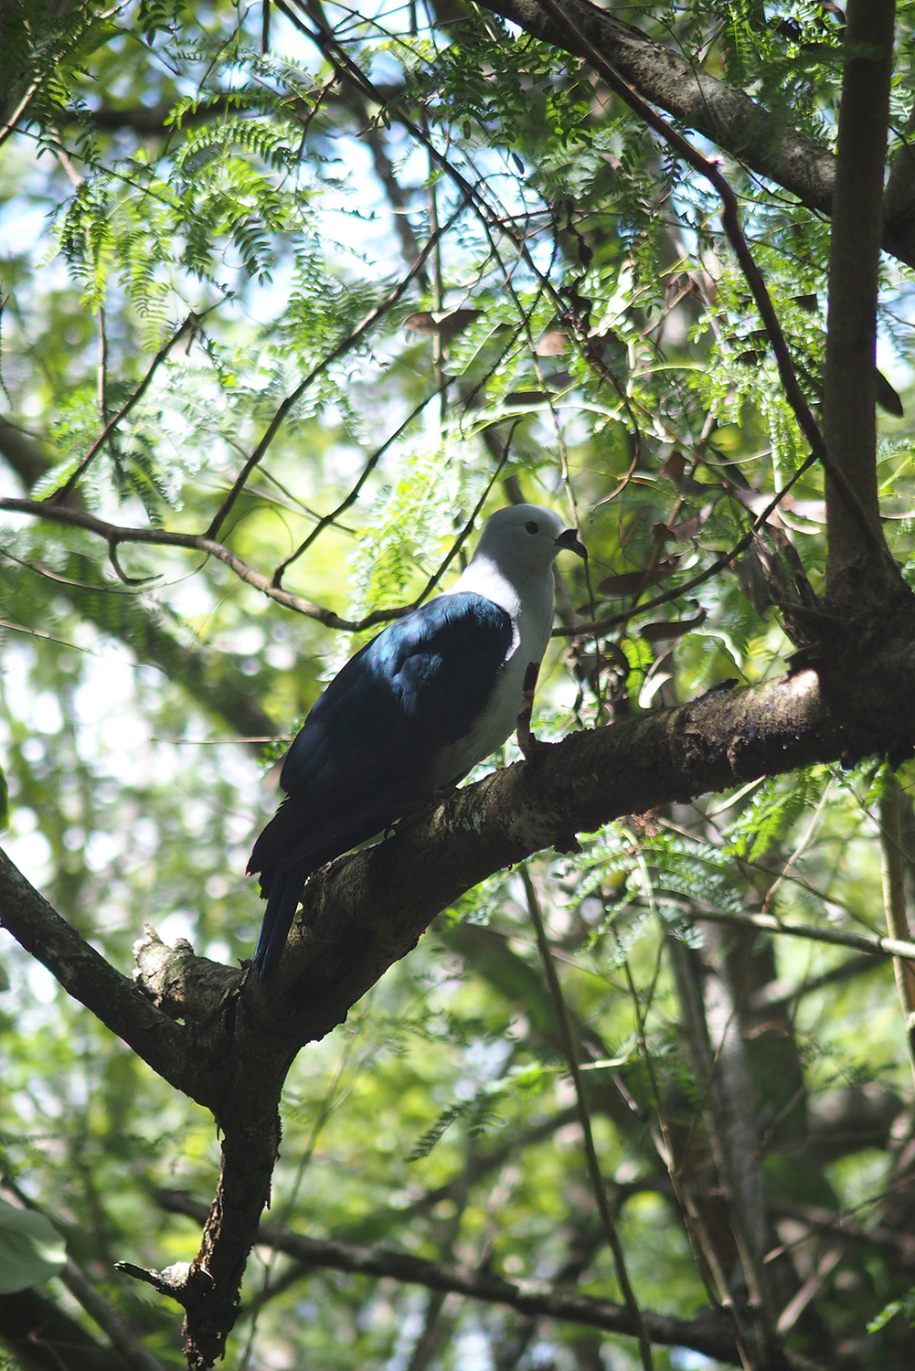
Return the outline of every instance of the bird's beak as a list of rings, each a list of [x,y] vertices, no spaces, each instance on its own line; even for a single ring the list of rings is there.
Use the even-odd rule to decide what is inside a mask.
[[[555,540],[556,549],[572,551],[586,561],[588,554],[586,548],[579,538],[577,532],[573,527],[564,530]]]

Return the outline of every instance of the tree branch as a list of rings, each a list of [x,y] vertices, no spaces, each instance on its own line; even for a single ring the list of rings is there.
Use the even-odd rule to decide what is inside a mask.
[[[183,1303],[189,1364],[206,1368],[221,1354],[237,1313],[238,1288],[267,1194],[279,1137],[276,1109],[285,1074],[301,1045],[324,1036],[392,963],[407,953],[436,914],[484,877],[548,846],[567,847],[575,830],[592,831],[623,813],[637,813],[766,774],[777,774],[816,761],[857,757],[915,745],[915,720],[890,708],[887,698],[915,697],[915,642],[902,610],[895,617],[903,643],[864,651],[857,631],[845,655],[830,649],[820,675],[809,667],[780,681],[740,690],[717,690],[691,704],[577,734],[538,749],[534,760],[506,768],[463,790],[385,843],[329,864],[304,889],[305,920],[294,929],[274,984],[245,977],[193,956],[186,944],[172,951],[150,936],[140,948],[138,984],[146,1000],[60,920],[5,859],[0,867],[3,919],[69,990],[176,1086],[212,1108],[224,1133],[222,1173],[198,1257],[177,1279],[148,1273],[146,1278]]]
[[[419,1284],[429,1289],[456,1293],[480,1301],[507,1306],[525,1315],[570,1321],[626,1335],[636,1335],[632,1316],[626,1307],[535,1281],[513,1282],[494,1274],[463,1266],[450,1266],[384,1247],[366,1248],[338,1241],[309,1239],[269,1223],[260,1226],[257,1241],[298,1261],[304,1269],[326,1268]],[[711,1357],[733,1364],[739,1363],[730,1323],[710,1309],[691,1321],[643,1311],[645,1329],[652,1342],[662,1345],[690,1347]],[[156,1198],[164,1209],[200,1219],[207,1209],[180,1192],[159,1191]]]
[[[89,1008],[93,1014],[166,1080],[180,1090],[200,1099],[194,1087],[198,1074],[188,1062],[185,1032],[144,998],[135,985],[117,971],[78,934],[38,893],[0,848],[0,923],[14,935],[21,945],[48,968],[68,994]]]
[[[845,71],[838,123],[838,153],[832,211],[824,397],[825,439],[831,462],[826,481],[828,555],[827,579],[832,596],[854,603],[861,574],[876,565],[875,546],[889,560],[880,528],[876,465],[876,316],[882,216],[882,191],[888,120],[895,9],[894,0],[850,0],[847,11]],[[872,532],[868,539],[843,492],[849,486]]]
[[[881,957],[915,961],[915,943],[907,938],[868,935],[833,928],[790,922],[768,913],[743,913],[704,909],[691,904],[686,915],[689,921],[706,922],[758,929],[777,935],[801,938],[811,941],[854,949],[870,958]],[[784,1000],[793,1000],[820,986],[867,968],[869,961],[855,960],[854,964],[847,964],[828,973],[809,984],[803,984],[785,995]],[[773,1000],[774,1005],[782,1000]]]
[[[806,669],[776,682],[740,690],[714,692],[691,704],[568,736],[556,746],[544,745],[533,761],[508,767],[462,789],[424,819],[369,850],[332,863],[304,889],[304,920],[294,929],[272,993],[255,987],[264,1000],[265,1022],[300,1045],[325,1035],[392,962],[408,952],[434,915],[488,875],[549,846],[565,847],[575,832],[594,831],[621,814],[639,813],[765,774],[776,775],[816,761],[858,757],[915,743],[915,722],[890,709],[886,690],[897,700],[902,689],[915,691],[915,645],[909,643],[886,685],[887,662],[876,661],[855,642],[849,649],[868,673],[852,681]]]
[[[643,97],[710,140],[753,170],[797,196],[803,205],[827,216],[831,213],[836,165],[834,155],[814,140],[785,127],[783,121],[745,93],[700,70],[694,63],[587,0],[562,0],[562,10],[573,28],[560,26],[538,0],[481,0],[481,6],[510,20],[530,34],[578,57],[588,57],[574,33],[577,29]],[[883,232],[884,246],[902,261],[915,266],[915,224],[909,221],[886,223]]]
[[[869,516],[870,510],[862,501],[854,483],[840,464],[834,463],[800,385],[792,357],[763,275],[756,263],[741,227],[738,201],[735,192],[716,164],[704,156],[676,129],[656,113],[580,31],[574,31],[574,21],[566,16],[558,0],[538,0],[561,28],[573,30],[576,42],[594,68],[631,109],[683,159],[706,179],[720,197],[722,226],[751,292],[775,358],[784,392],[800,429],[813,454],[829,474],[835,494],[843,503],[847,520],[855,525],[858,540],[876,556],[887,551],[879,528]],[[871,359],[871,378],[876,396],[875,361]]]
[[[334,629],[356,632],[399,617],[406,611],[402,608],[374,611],[358,621],[343,619],[332,611],[273,584],[271,578],[255,570],[224,544],[205,534],[193,534],[160,529],[120,526],[101,519],[83,510],[53,503],[12,497],[0,500],[0,509],[52,522],[81,528],[100,537],[115,551],[121,544],[177,547],[200,552],[223,563],[242,581],[283,606]]]
[[[237,657],[179,640],[164,628],[154,608],[126,589],[113,589],[102,582],[96,585],[59,575],[41,563],[22,559],[16,563],[23,571],[54,580],[54,594],[65,598],[78,614],[96,625],[108,636],[117,638],[142,662],[151,663],[198,701],[210,713],[224,718],[242,737],[263,738],[275,735],[275,724],[251,693],[249,682],[240,677]],[[51,468],[41,443],[12,422],[0,417],[0,451],[27,489]],[[123,617],[112,614],[110,598],[113,592],[129,600],[129,612]],[[37,517],[45,517],[48,509],[43,502],[33,501],[30,506]],[[68,503],[67,508],[80,509],[77,499]]]

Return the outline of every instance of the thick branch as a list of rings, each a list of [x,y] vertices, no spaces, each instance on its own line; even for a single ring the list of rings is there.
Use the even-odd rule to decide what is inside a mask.
[[[278,1109],[283,1082],[294,1054],[276,1052],[273,1042],[245,1034],[244,1041],[243,1070],[235,1075],[235,1088],[220,1110],[219,1121],[224,1130],[219,1180],[216,1195],[205,1222],[200,1245],[180,1297],[185,1307],[184,1348],[189,1367],[203,1371],[225,1355],[226,1342],[238,1313],[240,1288],[249,1252],[256,1241],[260,1217],[269,1200],[271,1178],[278,1154],[281,1133]]]
[[[618,815],[645,810],[811,763],[909,747],[915,743],[915,720],[892,707],[915,694],[915,633],[910,633],[911,600],[893,614],[901,634],[880,652],[865,650],[858,628],[845,655],[832,644],[823,680],[810,667],[779,681],[743,690],[716,691],[689,705],[570,736],[557,745],[538,748],[532,761],[504,769],[456,793],[443,805],[387,842],[330,865],[305,887],[305,923],[295,929],[274,986],[250,976],[239,986],[236,975],[192,956],[186,946],[171,952],[150,937],[141,952],[140,984],[158,1012],[78,938],[7,863],[0,895],[24,944],[45,960],[62,983],[172,1082],[214,1109],[225,1136],[220,1184],[198,1255],[185,1278],[156,1284],[185,1305],[187,1346],[192,1365],[204,1368],[220,1355],[235,1318],[240,1280],[266,1198],[278,1140],[276,1106],[285,1074],[299,1046],[325,1035],[393,962],[407,953],[436,914],[489,874],[548,846],[566,846],[577,830],[593,831]],[[169,1020],[184,1017],[183,1031]]]
[[[890,703],[915,693],[915,649],[908,643],[893,667],[876,659],[867,678],[820,677],[809,668],[777,682],[742,690],[715,692],[691,704],[568,737],[554,747],[540,748],[534,761],[510,767],[460,791],[426,819],[364,853],[338,861],[305,888],[305,921],[291,934],[289,951],[277,981],[278,996],[288,992],[286,1017],[281,1019],[274,995],[264,998],[264,1023],[301,1044],[328,1032],[384,970],[411,948],[434,915],[488,875],[549,846],[565,847],[577,831],[594,831],[612,819],[726,788],[756,776],[782,773],[807,764],[913,746],[915,723]],[[861,650],[861,663],[872,660]]]
[[[808,207],[826,215],[831,212],[836,162],[831,153],[812,139],[785,127],[784,120],[739,90],[707,74],[683,55],[657,42],[635,28],[585,0],[562,0],[562,8],[569,21],[645,98],[706,137],[754,171],[782,186]],[[530,34],[579,57],[588,56],[575,41],[574,30],[558,24],[538,0],[481,0],[482,6],[514,22]],[[886,225],[884,247],[904,261],[915,266],[915,233],[910,223]]]
[[[876,313],[882,217],[882,188],[887,136],[895,9],[894,0],[850,0],[847,13],[846,44],[847,54],[838,128],[838,155],[832,211],[824,407],[825,438],[834,472],[827,469],[828,578],[831,592],[854,601],[858,576],[873,560],[871,548],[836,478],[852,489],[859,508],[879,537],[879,509],[876,468]]]

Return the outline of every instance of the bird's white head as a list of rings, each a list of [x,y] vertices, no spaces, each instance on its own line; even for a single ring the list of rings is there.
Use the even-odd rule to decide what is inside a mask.
[[[486,522],[474,557],[489,560],[503,571],[523,575],[534,575],[547,571],[561,550],[568,549],[584,556],[586,552],[573,529],[565,529],[560,517],[550,510],[529,504],[518,504],[499,509]]]

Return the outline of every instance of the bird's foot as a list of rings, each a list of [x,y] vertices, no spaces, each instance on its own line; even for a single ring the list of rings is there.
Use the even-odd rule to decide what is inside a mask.
[[[531,762],[542,756],[549,745],[541,742],[534,735],[531,728],[533,701],[539,667],[537,663],[529,663],[524,680],[522,699],[522,707],[517,720],[517,741],[525,761]]]
[[[530,710],[526,709],[519,718],[517,728],[517,741],[522,754],[526,762],[531,763],[543,758],[546,754],[551,745],[538,739],[530,729]]]
[[[429,816],[431,812],[452,795],[455,789],[455,784],[449,784],[439,787],[429,795],[413,804],[400,816],[389,824],[382,832],[385,839],[408,830]]]

